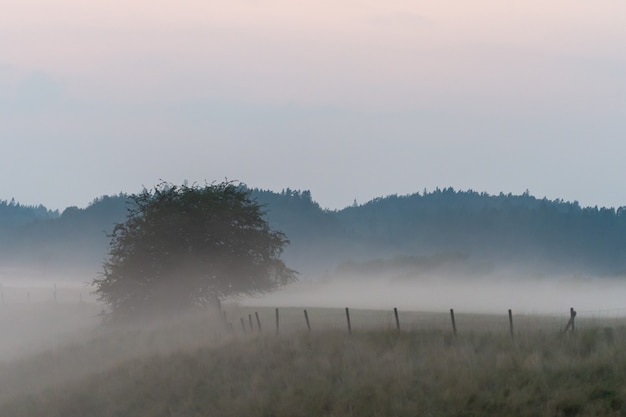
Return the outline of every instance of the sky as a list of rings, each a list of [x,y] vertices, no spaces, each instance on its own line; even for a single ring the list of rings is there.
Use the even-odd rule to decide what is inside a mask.
[[[626,3],[621,0],[428,1],[420,0],[150,0],[55,0],[0,0],[0,198],[59,209],[74,205],[83,207],[98,196],[149,189],[163,180],[174,183],[237,180],[261,189],[308,189],[322,207],[334,209],[392,194],[406,194],[450,186],[456,189],[520,194],[527,190],[535,196],[579,201],[582,205],[626,207]]]

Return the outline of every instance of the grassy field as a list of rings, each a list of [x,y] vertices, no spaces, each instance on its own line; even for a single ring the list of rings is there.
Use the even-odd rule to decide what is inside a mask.
[[[542,326],[517,332],[514,342],[509,336],[506,317],[492,317],[485,327],[485,316],[459,316],[459,337],[452,336],[446,314],[430,316],[431,326],[410,319],[429,315],[413,313],[400,313],[407,330],[397,333],[391,312],[353,311],[353,335],[346,333],[344,310],[309,310],[313,332],[306,331],[301,309],[281,309],[281,334],[275,334],[273,309],[239,309],[229,305],[226,315],[236,323],[257,311],[264,325],[264,333],[225,330],[223,323],[204,314],[149,326],[118,328],[94,328],[73,333],[65,344],[0,363],[0,416],[103,416],[261,416],[626,416],[626,329],[617,321],[582,325],[573,336],[559,331],[566,320],[550,318]]]

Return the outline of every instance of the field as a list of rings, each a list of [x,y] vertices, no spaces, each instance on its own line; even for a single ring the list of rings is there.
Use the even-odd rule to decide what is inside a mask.
[[[308,309],[311,331],[307,331],[302,308],[280,308],[280,333],[276,334],[274,309],[225,305],[227,319],[234,324],[229,330],[218,315],[207,312],[150,325],[109,328],[96,325],[99,306],[88,302],[5,306],[0,311],[4,318],[30,307],[33,323],[38,314],[40,320],[62,321],[74,316],[71,330],[60,331],[45,344],[42,339],[19,355],[13,352],[0,363],[0,416],[156,416],[503,416],[626,416],[626,320],[621,318],[579,319],[575,333],[562,333],[568,316],[515,316],[515,339],[510,338],[507,314],[495,316],[457,313],[458,336],[452,334],[449,312],[436,313],[400,312],[401,333],[396,330],[392,311],[351,310],[352,335],[347,330],[344,309]],[[256,324],[256,312],[263,326],[260,333]],[[254,332],[248,327],[252,317]]]

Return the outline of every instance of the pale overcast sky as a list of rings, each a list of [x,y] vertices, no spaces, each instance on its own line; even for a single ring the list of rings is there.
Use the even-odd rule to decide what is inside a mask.
[[[176,183],[236,179],[255,187],[309,189],[322,207],[337,208],[394,193],[403,194],[441,187],[522,194],[527,188],[535,196],[579,201],[583,205],[626,206],[626,3],[622,0],[477,0],[473,1],[371,0],[107,0],[0,0],[0,198],[61,209],[71,205],[84,206],[96,196],[151,188],[162,179]]]

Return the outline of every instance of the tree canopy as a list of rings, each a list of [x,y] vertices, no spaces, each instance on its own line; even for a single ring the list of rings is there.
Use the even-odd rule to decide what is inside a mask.
[[[186,309],[209,304],[225,297],[265,293],[295,280],[296,272],[286,266],[280,258],[284,246],[290,243],[283,232],[272,230],[264,217],[263,207],[250,197],[250,191],[240,184],[232,182],[222,182],[203,186],[178,186],[167,183],[131,196],[126,222],[115,225],[111,238],[108,258],[103,265],[103,272],[94,281],[99,298],[111,307],[111,317],[124,317]]]

